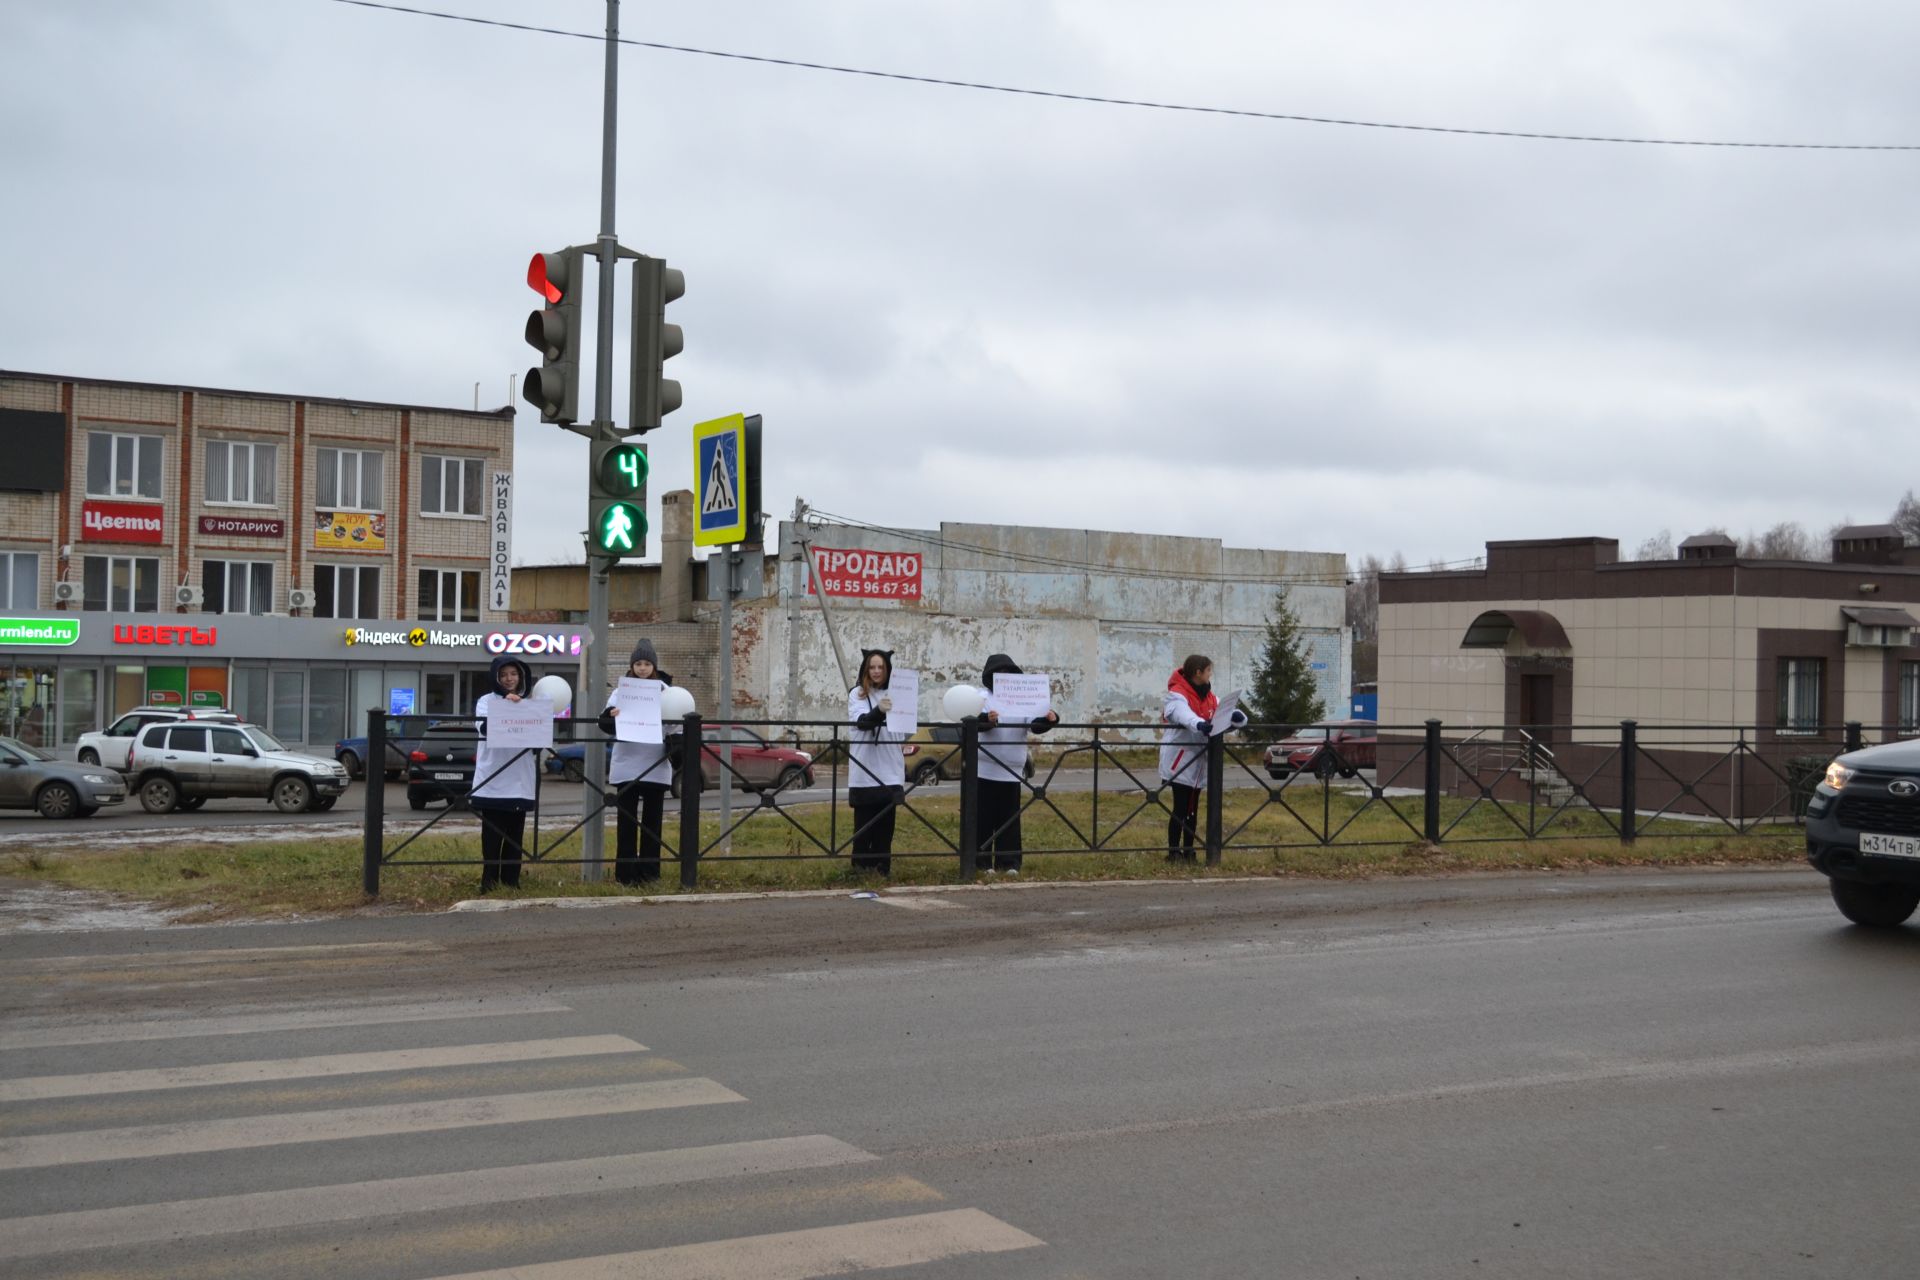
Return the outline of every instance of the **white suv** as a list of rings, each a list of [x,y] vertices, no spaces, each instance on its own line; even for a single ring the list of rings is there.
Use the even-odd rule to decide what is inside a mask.
[[[84,765],[103,765],[124,772],[129,771],[131,751],[139,732],[149,725],[192,719],[237,723],[239,717],[232,712],[143,705],[126,712],[105,729],[82,734],[78,740],[78,762]]]

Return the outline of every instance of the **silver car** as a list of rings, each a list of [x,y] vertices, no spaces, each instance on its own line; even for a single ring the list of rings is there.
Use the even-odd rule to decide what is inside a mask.
[[[334,760],[291,752],[256,724],[181,721],[148,726],[135,741],[128,770],[144,810],[163,814],[179,808],[196,809],[212,798],[255,797],[268,799],[283,813],[330,809],[349,784],[348,771]]]
[[[0,737],[0,808],[35,809],[44,817],[58,819],[89,817],[101,807],[125,801],[127,793],[124,781],[116,771],[105,767],[64,763],[13,738]]]

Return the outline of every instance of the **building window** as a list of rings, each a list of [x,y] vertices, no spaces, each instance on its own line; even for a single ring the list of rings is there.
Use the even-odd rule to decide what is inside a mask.
[[[210,504],[230,504],[264,506],[276,506],[276,475],[277,445],[214,440],[207,443],[205,500]]]
[[[455,622],[479,622],[480,575],[478,571],[425,569],[418,573],[418,617],[424,621]]]
[[[383,511],[383,454],[377,451],[347,450],[323,447],[317,450],[316,507],[325,510]]]
[[[1809,733],[1821,727],[1824,660],[1817,658],[1781,658],[1778,663],[1777,682],[1778,697],[1777,712],[1777,726],[1782,732]]]
[[[37,553],[0,553],[0,605],[11,611],[32,612],[38,609],[38,565],[39,557]]]
[[[353,619],[376,619],[380,617],[379,568],[374,566],[340,566],[323,564],[314,566],[314,616]]]
[[[422,459],[421,482],[421,510],[422,514],[481,517],[485,514],[482,505],[482,477],[483,463],[481,459],[424,455]]]
[[[1900,732],[1907,735],[1920,734],[1920,662],[1908,661],[1900,663],[1898,723]]]
[[[92,611],[133,612],[159,612],[160,559],[156,558],[132,557],[86,556],[83,561],[83,610]]]
[[[91,431],[88,435],[87,496],[102,498],[133,497],[159,501],[162,497],[162,437]]]
[[[273,564],[269,562],[206,560],[203,565],[203,611],[208,613],[265,614],[273,611]]]

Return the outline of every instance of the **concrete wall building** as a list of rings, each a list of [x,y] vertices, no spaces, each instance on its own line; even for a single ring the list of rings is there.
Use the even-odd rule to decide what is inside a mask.
[[[0,639],[0,729],[58,747],[128,707],[152,700],[233,706],[292,741],[328,743],[348,727],[349,710],[393,688],[414,687],[421,709],[454,710],[462,695],[458,676],[426,681],[428,667],[477,664],[473,646],[508,620],[505,560],[495,554],[498,483],[513,467],[513,411],[481,412],[0,371],[0,446],[13,461],[0,469],[0,620],[56,619],[65,644]],[[420,623],[457,640],[445,646],[400,644],[390,673],[379,645],[348,646],[353,629],[389,631],[399,622]]]

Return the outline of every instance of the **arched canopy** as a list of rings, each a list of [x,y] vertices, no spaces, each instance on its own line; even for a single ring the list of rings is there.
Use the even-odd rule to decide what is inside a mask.
[[[1572,646],[1562,625],[1552,614],[1542,611],[1518,610],[1489,610],[1479,615],[1468,628],[1461,642],[1461,648],[1505,648],[1514,632],[1518,632],[1528,648],[1567,650]]]

